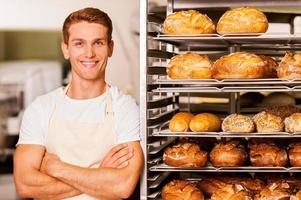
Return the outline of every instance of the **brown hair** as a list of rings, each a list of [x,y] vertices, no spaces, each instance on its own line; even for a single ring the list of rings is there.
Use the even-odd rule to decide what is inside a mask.
[[[68,45],[69,35],[69,29],[72,24],[84,21],[90,23],[97,23],[107,27],[107,31],[108,41],[111,41],[112,37],[112,31],[113,29],[112,22],[109,16],[104,12],[96,8],[93,8],[89,7],[74,12],[69,15],[65,20],[63,26],[63,35],[64,43]]]

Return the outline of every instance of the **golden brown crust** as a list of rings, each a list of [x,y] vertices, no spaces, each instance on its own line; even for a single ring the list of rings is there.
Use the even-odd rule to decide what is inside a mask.
[[[182,54],[172,57],[168,65],[167,72],[168,76],[173,79],[210,79],[212,75],[211,74],[212,63],[208,57],[207,55],[201,55],[193,53],[185,53],[187,54]]]
[[[296,194],[296,196],[297,200],[301,200],[301,190],[299,190]]]
[[[180,112],[176,114],[175,114],[170,121],[169,126],[170,131],[175,132],[187,132],[189,130],[189,126],[190,122],[193,117],[193,114],[186,112]]]
[[[241,145],[239,141],[233,140],[224,144],[222,143],[218,144],[214,147],[210,153],[210,160],[213,166],[220,167],[231,167],[240,166],[244,165],[247,159],[247,153],[243,145]]]
[[[254,120],[257,132],[279,132],[283,131],[284,125],[284,124],[281,118],[276,115],[274,115],[265,111],[262,111],[254,116],[253,119]]]
[[[252,195],[248,192],[247,192],[243,186],[239,185],[227,184],[227,185],[219,189],[212,193],[211,200],[252,200]]]
[[[294,167],[301,167],[301,143],[293,143],[295,144],[290,144],[289,147],[289,152],[288,150],[290,164]]]
[[[250,146],[250,155],[249,153],[251,164],[254,166],[260,167],[269,166],[282,167],[286,166],[288,161],[288,157],[287,154],[285,150],[278,147],[276,145],[272,143],[255,143],[251,145]]]
[[[264,61],[265,65],[265,71],[266,71],[265,73],[267,78],[275,78],[277,77],[277,73],[278,63],[271,57],[263,55],[259,55],[260,58]]]
[[[202,167],[206,165],[207,161],[207,152],[200,149],[200,148],[197,144],[187,143],[183,143],[166,148],[163,155],[163,159],[164,163],[170,166],[181,167]]]
[[[188,181],[182,180],[176,180],[172,181],[163,187],[162,192],[162,199],[165,200],[204,200],[204,197],[201,191],[196,187]]]
[[[215,178],[207,178],[203,179],[197,183],[197,187],[204,193],[209,196],[210,196],[217,190],[221,188],[226,186],[228,184],[225,181],[225,179],[221,179],[217,177],[213,177]]]
[[[202,114],[195,115],[190,122],[190,128],[192,131],[199,132],[212,132],[219,131],[221,126],[221,121],[219,117],[213,114],[209,113],[200,113]]]
[[[300,109],[296,107],[292,106],[273,106],[275,107],[270,107],[263,110],[266,111],[268,113],[281,117],[283,121],[286,117],[292,116],[291,115],[294,113],[300,112]]]
[[[290,188],[289,184],[285,182],[275,182],[277,183],[272,183],[270,184],[259,193],[260,194],[255,195],[255,200],[289,200],[291,195]]]
[[[195,10],[188,10],[186,11],[181,11],[173,13],[169,15],[168,15],[163,24],[163,32],[166,34],[180,34],[178,35],[185,34],[210,34],[215,32],[215,26],[210,18],[206,15],[202,14],[199,12]]]
[[[300,132],[301,130],[301,113],[295,113],[290,116],[286,118],[285,118],[284,122],[285,126],[285,131],[288,132],[292,133],[295,132]]]
[[[255,54],[251,53],[243,52],[237,52],[224,56],[223,56],[214,62],[212,69],[212,77],[216,79],[252,79],[269,77],[270,75],[271,74],[267,74],[266,66],[266,62],[259,56]]]
[[[254,122],[253,121],[251,117],[243,115],[237,114],[231,114],[224,119],[222,123],[222,129],[224,132],[241,133],[247,133],[254,132],[255,130]]]
[[[286,78],[290,79],[297,78],[301,78],[301,53],[291,53],[289,52],[285,54],[285,55],[282,59],[277,70],[277,76],[280,78]]]
[[[264,182],[262,180],[258,179],[245,178],[233,177],[224,177],[227,183],[234,184],[240,184],[244,186],[247,189],[254,193],[259,193],[265,186]]]
[[[264,33],[267,31],[268,27],[268,21],[266,17],[262,12],[255,8],[247,7],[243,7],[239,8],[236,8],[226,11],[219,20],[217,26],[217,31],[219,34],[240,33]]]

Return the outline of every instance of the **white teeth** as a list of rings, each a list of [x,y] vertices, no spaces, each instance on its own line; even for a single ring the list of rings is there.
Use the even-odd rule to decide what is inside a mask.
[[[82,64],[87,65],[93,65],[97,63],[95,62],[82,62]]]

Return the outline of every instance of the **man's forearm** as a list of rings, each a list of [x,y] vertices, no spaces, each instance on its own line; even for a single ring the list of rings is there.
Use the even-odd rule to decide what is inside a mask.
[[[42,199],[61,199],[70,197],[75,196],[81,194],[81,192],[80,192],[71,186],[59,180],[44,174],[38,171],[30,172],[32,173],[27,173],[23,175],[22,176],[22,181],[16,182],[18,192],[22,197]]]

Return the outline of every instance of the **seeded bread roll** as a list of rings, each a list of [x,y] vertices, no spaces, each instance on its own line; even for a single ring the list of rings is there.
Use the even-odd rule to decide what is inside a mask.
[[[163,156],[163,159],[164,163],[170,166],[181,167],[202,167],[206,165],[207,161],[207,152],[200,149],[200,148],[197,144],[187,143],[183,143],[175,145],[173,147],[169,147],[165,149]]]
[[[289,78],[287,79],[301,78],[301,54],[300,52],[296,53],[287,52],[285,55],[282,59],[277,70],[277,76],[280,78]]]
[[[274,183],[270,184],[260,192],[260,194],[255,195],[255,199],[253,200],[289,200],[291,195],[290,187],[289,184],[288,184],[284,182],[276,182],[278,183]]]
[[[292,133],[295,132],[300,132],[301,130],[301,113],[295,113],[290,116],[286,118],[285,118],[284,122],[285,126],[285,131],[288,132]]]
[[[253,119],[254,120],[257,132],[279,132],[283,131],[284,125],[284,124],[281,118],[277,116],[264,111],[262,111],[254,116]]]
[[[201,55],[193,53],[188,53],[186,54],[182,54],[172,57],[167,67],[167,73],[170,78],[175,79],[210,79],[212,75],[211,73],[212,67],[212,63],[210,59],[209,59],[207,55]]]
[[[226,143],[220,143],[215,146],[210,153],[210,160],[213,166],[220,167],[231,167],[240,166],[244,165],[246,161],[248,156],[244,146],[238,141],[237,140],[233,140]]]
[[[221,121],[219,117],[213,114],[209,113],[200,113],[202,114],[195,115],[190,122],[190,128],[192,131],[199,132],[210,132],[219,131],[221,126]]]
[[[176,180],[172,181],[163,187],[162,192],[162,199],[165,200],[204,200],[204,197],[201,191],[194,185],[188,181],[184,180]]]
[[[176,114],[175,114],[170,121],[169,126],[170,131],[175,132],[187,132],[189,130],[189,126],[190,122],[193,117],[194,116],[190,113],[186,112],[180,112]]]
[[[237,185],[227,184],[227,185],[219,189],[212,193],[211,200],[253,200],[252,195],[247,191],[245,189],[242,185],[236,184]]]
[[[236,52],[225,56],[223,56],[214,62],[212,69],[212,77],[215,79],[252,79],[270,77],[270,73],[267,72],[267,66],[266,68],[267,63],[261,57],[257,55],[252,53],[242,52]]]
[[[300,112],[300,109],[296,107],[292,106],[276,106],[272,107],[269,107],[263,110],[266,111],[268,113],[281,117],[283,121],[286,117],[292,116],[291,115],[294,113]]]
[[[241,133],[247,133],[254,132],[255,128],[254,123],[251,117],[243,115],[237,114],[231,114],[224,119],[222,123],[222,129],[224,132]]]
[[[220,19],[217,24],[217,31],[219,34],[240,33],[263,33],[267,31],[268,27],[268,21],[266,17],[262,12],[255,8],[247,7],[243,7],[239,8],[235,8],[225,12]]]
[[[291,166],[296,167],[301,167],[301,144],[300,142],[298,143],[294,143],[289,145],[289,149],[288,153],[289,155],[289,159]]]
[[[280,148],[273,143],[266,143],[260,142],[262,143],[258,143],[250,144],[250,152],[249,154],[251,163],[253,166],[262,167],[268,166],[283,167],[287,165],[288,161],[288,157],[286,152],[284,149]]]
[[[163,32],[166,34],[180,34],[178,35],[187,34],[210,34],[215,32],[215,26],[210,18],[206,15],[202,14],[199,12],[195,10],[188,10],[186,11],[181,11],[173,13],[169,15],[168,15],[163,24]]]

